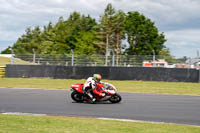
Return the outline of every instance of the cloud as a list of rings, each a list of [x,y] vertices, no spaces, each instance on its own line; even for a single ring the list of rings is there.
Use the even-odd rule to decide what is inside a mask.
[[[187,28],[193,28],[197,27],[200,28],[200,16],[198,15],[200,11],[200,2],[197,0],[175,0],[177,1],[171,0],[124,0],[120,2],[115,2],[115,6],[119,9],[121,9],[125,11],[138,11],[142,13],[146,16],[155,21],[157,26],[162,30],[173,30]]]
[[[194,50],[194,51],[199,48],[198,42],[200,41],[198,35],[200,35],[199,31],[200,29],[200,14],[199,16],[200,8],[200,1],[198,0],[159,0],[72,0],[43,0],[39,1],[33,0],[1,0],[0,9],[0,49],[7,42],[11,42],[16,41],[18,37],[22,35],[27,27],[30,27],[47,25],[49,21],[56,23],[61,15],[66,19],[73,11],[77,11],[87,15],[88,14],[97,19],[103,14],[105,8],[108,3],[112,3],[113,7],[117,10],[121,9],[126,12],[131,11],[138,11],[154,21],[160,32],[164,32],[168,41],[167,41],[166,45],[171,49],[174,54],[178,56],[181,55],[181,51],[179,55],[173,51],[177,51],[177,48],[182,49],[187,48],[188,44],[190,44]],[[192,55],[188,53],[187,55]]]
[[[166,34],[166,38],[168,38],[168,41],[166,42],[166,46],[170,48],[172,54],[177,56],[178,57],[183,57],[184,55],[187,56],[191,57],[195,57],[198,55],[196,54],[199,49],[200,52],[200,46],[199,44],[200,40],[199,36],[200,34],[200,30],[187,29],[185,30],[180,30],[168,32]]]

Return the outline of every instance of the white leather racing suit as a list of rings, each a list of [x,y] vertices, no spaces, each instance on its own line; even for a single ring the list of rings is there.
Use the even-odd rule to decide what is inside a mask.
[[[83,90],[92,100],[94,99],[92,94],[91,91],[96,88],[96,86],[97,82],[92,78],[94,77],[89,77],[86,81],[84,85]],[[99,83],[101,83],[100,81]]]

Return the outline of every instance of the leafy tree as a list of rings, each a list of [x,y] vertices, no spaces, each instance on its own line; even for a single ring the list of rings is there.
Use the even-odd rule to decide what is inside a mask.
[[[120,10],[121,11],[119,11],[115,14],[114,18],[115,24],[114,22],[115,26],[114,24],[114,30],[115,44],[116,60],[118,66],[118,64],[119,57],[118,56],[121,52],[122,47],[121,44],[121,40],[125,38],[125,31],[124,27],[125,19],[126,16],[124,12]]]
[[[152,55],[153,53],[152,51],[154,50],[156,55],[158,55],[160,50],[161,51],[164,47],[165,49],[164,42],[166,41],[163,33],[159,34],[158,31],[158,29],[154,26],[154,22],[147,18],[143,15],[138,12],[128,12],[128,14],[126,18],[125,25],[126,32],[128,37],[128,41],[130,46],[126,51],[127,54],[132,55]]]
[[[110,46],[109,47],[110,43],[112,46],[112,42],[111,38],[114,31],[114,22],[115,24],[114,20],[115,10],[112,6],[111,4],[108,4],[105,10],[104,9],[104,14],[101,18],[100,31],[102,35],[105,35],[106,47],[106,64],[107,66],[108,54],[108,50]]]
[[[91,32],[83,32],[79,34],[79,37],[81,38],[77,38],[75,45],[76,46],[74,50],[75,52],[75,54],[82,55],[86,54],[87,55],[91,55],[98,54],[98,50],[94,47],[95,35],[95,33]]]
[[[9,47],[2,51],[1,50],[1,54],[11,54],[12,53],[10,45]]]
[[[14,52],[14,53],[19,54],[31,54],[33,53],[33,49],[36,49],[37,50],[39,46],[38,45],[41,41],[40,34],[41,36],[41,31],[38,25],[37,27],[36,27],[32,30],[31,28],[27,28],[26,30],[26,34],[23,34],[22,37],[21,36],[13,46],[12,48]]]
[[[33,28],[27,28],[22,36],[18,38],[16,42],[12,47],[15,54],[32,54],[34,48],[37,54],[71,54],[71,49],[73,49],[75,54],[87,54],[85,55],[106,54],[106,65],[108,60],[108,53],[111,49],[113,54],[115,52],[117,59],[117,65],[119,55],[122,54],[122,50],[123,46],[122,42],[126,37],[130,46],[124,52],[129,55],[152,55],[154,50],[156,55],[162,54],[164,47],[165,37],[163,33],[160,34],[152,21],[143,15],[138,12],[129,12],[126,14],[121,10],[116,12],[112,5],[108,4],[105,9],[103,16],[100,17],[100,22],[101,23],[97,24],[96,20],[88,15],[82,15],[78,12],[73,12],[65,21],[63,17],[59,18],[57,23],[54,25],[50,22],[45,26],[41,27],[37,26]],[[6,53],[10,53],[10,47],[1,52]]]
[[[69,21],[71,29],[71,33],[66,39],[66,44],[68,44],[71,49],[74,49],[75,53],[91,55],[90,54],[97,52],[98,53],[97,49],[96,51],[95,48],[95,40],[96,36],[95,33],[94,28],[97,24],[95,20],[88,15],[87,17],[83,15],[81,16],[80,14],[74,13],[75,14],[71,15],[68,21]]]
[[[79,45],[83,46],[85,49],[89,46],[88,42],[90,42],[90,46],[92,46],[89,51],[92,53],[96,53],[95,52],[91,52],[91,48],[95,49],[95,44],[92,42],[95,41],[95,31],[94,33],[93,28],[96,24],[97,26],[95,19],[91,18],[88,14],[88,16],[81,15],[81,14],[77,12],[73,12],[70,16],[66,21],[61,16],[59,19],[57,23],[53,27],[51,22],[46,26],[43,27],[43,31],[41,31],[39,27],[35,27],[34,29],[28,28],[26,29],[26,33],[20,37],[17,41],[13,46],[13,49],[16,54],[29,54],[33,53],[32,49],[35,49],[37,54],[66,54],[71,52],[71,49],[77,50],[77,53],[87,54],[89,54],[89,52],[88,51],[84,53],[80,46]],[[88,39],[90,40],[85,40]],[[83,52],[78,52],[81,51]]]
[[[38,48],[38,53],[41,54],[51,54],[53,50],[53,45],[55,44],[53,38],[53,34],[54,36],[53,31],[53,27],[51,22],[49,22],[48,25],[43,27],[44,30],[43,31],[40,37],[41,37],[41,42],[39,50]]]

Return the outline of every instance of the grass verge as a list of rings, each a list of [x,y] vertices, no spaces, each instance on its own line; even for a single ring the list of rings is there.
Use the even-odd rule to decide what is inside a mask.
[[[119,92],[126,92],[145,93],[149,93],[168,94],[175,94],[194,95],[200,95],[200,84],[198,83],[193,83],[173,82],[159,82],[139,81],[124,81],[108,80],[104,80],[104,82],[108,82],[114,85],[115,85]],[[86,81],[84,80],[80,80],[60,79],[50,79],[44,78],[40,79],[36,78],[0,78],[0,87],[3,88],[32,88],[51,89],[69,89],[72,84],[77,83],[83,83]]]
[[[0,66],[6,66],[6,64],[11,64],[11,58],[5,57],[0,57]],[[15,58],[13,62],[15,65],[15,63],[20,64],[32,64],[30,63],[17,58]]]
[[[11,60],[10,62],[10,58],[4,57],[0,57],[0,66],[5,66],[6,64],[10,64]]]
[[[159,124],[144,122],[125,122],[110,120],[101,120],[93,118],[87,118],[71,117],[49,116],[34,116],[4,115],[0,115],[0,132],[3,133],[87,133],[100,133],[104,132],[121,133],[199,133],[200,131],[200,127],[186,125],[166,124]]]

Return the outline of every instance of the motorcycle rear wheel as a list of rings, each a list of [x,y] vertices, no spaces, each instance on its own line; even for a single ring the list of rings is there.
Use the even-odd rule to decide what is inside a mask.
[[[119,103],[121,100],[122,99],[120,95],[118,94],[113,95],[109,100],[111,103]]]
[[[79,93],[75,91],[74,90],[71,94],[71,98],[76,102],[80,102],[79,103],[84,101],[84,97],[83,94]]]

